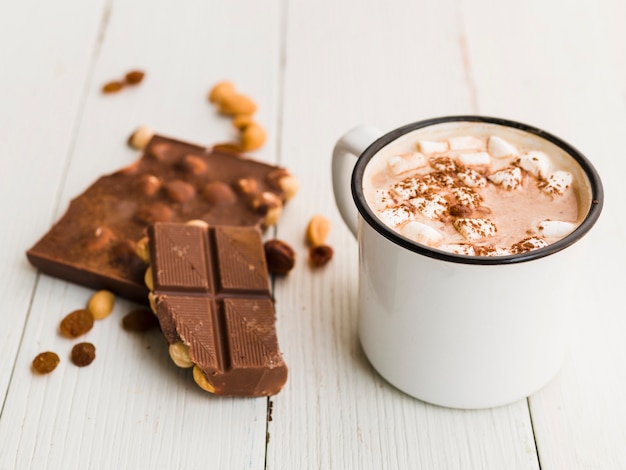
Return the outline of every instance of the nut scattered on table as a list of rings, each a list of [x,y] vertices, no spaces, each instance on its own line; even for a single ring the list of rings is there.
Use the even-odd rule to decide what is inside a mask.
[[[329,220],[323,216],[318,214],[311,218],[307,227],[306,234],[306,240],[309,245],[315,247],[315,246],[324,245],[330,231],[331,225]]]
[[[236,94],[227,95],[222,98],[222,100],[217,103],[219,112],[228,116],[248,115],[249,116],[253,115],[257,109],[256,103],[250,98],[244,95],[234,93]]]
[[[292,270],[295,265],[296,253],[290,245],[283,241],[276,239],[266,241],[264,245],[265,254],[269,272],[279,275],[286,275]]]
[[[105,94],[109,94],[118,92],[122,90],[125,86],[135,86],[142,82],[145,76],[145,72],[138,70],[131,70],[125,74],[122,80],[112,80],[104,84],[101,91]]]
[[[231,82],[227,81],[223,81],[216,84],[211,90],[209,94],[208,98],[211,103],[219,103],[223,101],[226,97],[231,96],[235,93],[235,87]]]
[[[109,94],[119,92],[124,87],[124,83],[120,81],[112,81],[105,83],[102,88],[102,92],[105,94]]]
[[[267,136],[266,132],[257,122],[252,122],[242,128],[241,133],[241,145],[242,149],[246,151],[250,151],[255,150],[261,147],[265,143]]]
[[[135,70],[133,70],[126,73],[125,78],[125,83],[128,85],[136,85],[142,82],[144,78],[145,74],[143,71]]]
[[[332,259],[334,252],[330,246],[326,245],[318,245],[316,246],[311,246],[309,249],[309,258],[310,262],[313,267],[317,268],[321,267],[325,265]]]
[[[133,148],[139,150],[143,150],[147,145],[150,140],[151,140],[155,133],[151,128],[145,126],[141,126],[134,131],[131,135],[128,140],[128,144]]]
[[[39,354],[35,357],[32,363],[32,367],[37,373],[42,374],[46,374],[52,372],[58,365],[60,361],[59,356],[55,353],[50,351],[46,351]]]
[[[75,338],[85,334],[92,329],[94,322],[94,318],[88,309],[80,309],[74,311],[69,314],[61,321],[60,328],[61,334],[69,338]]]
[[[95,353],[96,349],[94,345],[90,343],[86,342],[76,344],[72,349],[71,354],[71,359],[74,364],[79,367],[84,367],[92,363],[95,358]]]
[[[216,84],[211,90],[208,97],[210,102],[216,105],[219,113],[232,117],[232,122],[234,126],[239,132],[239,142],[220,144],[217,148],[224,150],[229,150],[237,152],[258,150],[265,142],[267,138],[266,130],[252,118],[257,109],[257,105],[251,98],[238,92],[232,82],[224,81]]]
[[[100,320],[105,318],[110,315],[114,307],[115,297],[113,293],[107,290],[101,290],[92,295],[92,296],[88,302],[87,308],[95,320]]]

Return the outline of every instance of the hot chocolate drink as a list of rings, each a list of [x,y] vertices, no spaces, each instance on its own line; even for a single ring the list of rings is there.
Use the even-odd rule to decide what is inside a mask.
[[[462,121],[436,124],[407,133],[384,147],[369,161],[363,176],[363,192],[370,208],[385,225],[414,242],[451,253],[474,256],[502,256],[518,254],[544,247],[568,235],[582,222],[591,205],[589,183],[583,171],[574,159],[558,146],[536,135],[514,128],[490,123]]]

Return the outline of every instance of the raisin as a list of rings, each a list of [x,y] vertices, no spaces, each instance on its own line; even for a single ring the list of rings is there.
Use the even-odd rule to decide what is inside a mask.
[[[125,82],[130,85],[135,85],[140,83],[143,79],[145,75],[145,73],[141,71],[135,70],[128,72],[125,76]]]
[[[113,81],[106,83],[102,88],[102,92],[106,94],[114,93],[119,92],[123,87],[124,85],[125,84],[119,81]]]
[[[75,338],[86,333],[92,329],[94,322],[94,316],[86,309],[82,309],[71,312],[63,319],[60,325],[60,330],[63,335],[70,338]]]
[[[40,374],[46,374],[52,372],[56,368],[60,361],[59,357],[55,352],[46,351],[48,352],[43,352],[37,355],[33,361],[32,366],[35,371]]]
[[[158,326],[158,321],[156,316],[149,310],[145,308],[138,308],[125,315],[122,321],[122,325],[125,330],[131,332],[143,332],[148,331]]]
[[[79,367],[83,367],[88,365],[92,363],[95,358],[95,347],[93,344],[86,342],[76,344],[72,349],[71,354],[71,359],[74,364]]]

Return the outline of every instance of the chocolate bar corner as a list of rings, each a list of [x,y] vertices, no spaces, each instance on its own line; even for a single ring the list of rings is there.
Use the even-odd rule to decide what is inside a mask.
[[[200,387],[217,395],[246,396],[267,396],[279,393],[287,379],[287,367],[279,350],[275,324],[275,314],[260,231],[252,227],[212,226],[206,224],[156,223],[148,228],[150,259],[148,282],[152,284],[151,302],[169,344],[170,356],[178,367],[192,367],[194,378]]]

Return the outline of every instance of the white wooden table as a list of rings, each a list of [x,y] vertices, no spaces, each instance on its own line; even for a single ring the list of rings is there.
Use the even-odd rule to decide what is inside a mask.
[[[626,469],[626,314],[622,295],[626,286],[626,28],[626,3],[622,0],[530,1],[446,0],[437,1],[277,0],[256,1],[0,0],[0,469],[201,469],[383,469]],[[597,255],[588,266],[571,266],[590,278],[584,313],[571,319],[578,328],[562,371],[548,386],[526,400],[492,410],[464,411],[435,407],[406,396],[383,381],[366,362],[356,337],[357,245],[335,209],[330,182],[330,153],[338,135],[364,121],[385,131],[422,118],[468,113],[498,116],[537,125],[571,142],[593,161],[604,180],[606,200],[603,216],[588,238]],[[61,317],[84,304],[93,291],[40,274],[27,263],[24,253],[66,209],[69,201],[99,176],[132,162],[139,155],[127,147],[124,139],[141,123],[163,134],[208,145],[230,139],[233,128],[205,99],[211,85],[226,78],[259,102],[258,118],[271,138],[253,157],[285,166],[300,178],[302,188],[271,235],[294,245],[300,260],[291,276],[275,281],[279,341],[291,373],[283,392],[269,399],[214,398],[197,388],[187,372],[172,365],[159,331],[133,336],[119,327],[122,316],[134,306],[119,298],[112,316],[96,325],[85,339],[96,344],[98,357],[88,368],[75,368],[68,359],[72,343],[56,332]],[[320,212],[333,221],[330,241],[336,256],[324,270],[315,273],[307,266],[303,234],[308,218]],[[147,71],[142,85],[108,97],[100,94],[101,85],[135,67]],[[34,376],[29,367],[37,352],[53,349],[62,357],[60,367],[48,376]]]

